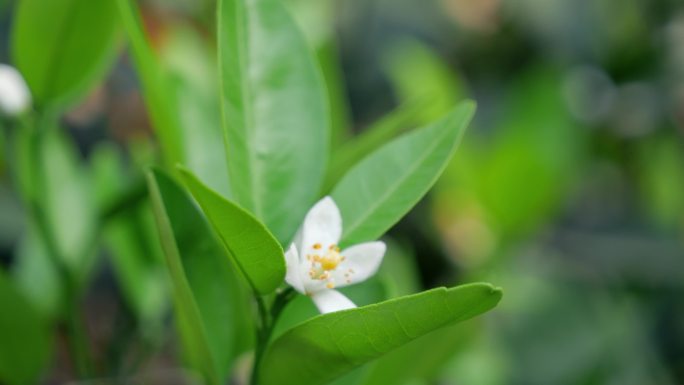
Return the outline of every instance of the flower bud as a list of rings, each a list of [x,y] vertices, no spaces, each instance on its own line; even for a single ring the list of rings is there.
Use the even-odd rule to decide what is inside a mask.
[[[25,111],[29,106],[31,102],[31,96],[27,84],[19,72],[13,67],[4,64],[0,64],[0,115],[15,116]]]

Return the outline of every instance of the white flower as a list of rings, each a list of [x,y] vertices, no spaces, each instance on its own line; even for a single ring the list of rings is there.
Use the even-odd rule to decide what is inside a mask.
[[[342,232],[342,219],[338,208],[332,198],[326,197],[316,203],[307,214],[294,242],[285,254],[287,269],[286,282],[296,290],[311,297],[321,313],[327,313],[356,307],[353,302],[335,289],[363,281],[377,272],[386,250],[385,244],[380,241],[363,243],[340,250],[338,245]]]
[[[19,114],[27,109],[31,102],[31,96],[27,85],[20,73],[13,67],[4,64],[0,64],[0,113],[9,116],[14,116]]]

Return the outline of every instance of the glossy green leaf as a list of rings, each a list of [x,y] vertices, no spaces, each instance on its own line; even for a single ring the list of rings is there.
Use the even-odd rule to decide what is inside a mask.
[[[475,283],[449,289],[440,288],[355,309],[320,315],[292,329],[273,342],[263,360],[261,377],[263,385],[281,384],[283,379],[296,379],[299,385],[315,385],[324,384],[365,363],[377,358],[390,351],[432,331],[476,316],[493,308],[499,301],[502,294],[501,290],[485,283]]]
[[[191,173],[186,170],[181,170],[186,185],[200,205],[228,252],[234,259],[255,291],[261,294],[267,294],[273,291],[283,282],[285,275],[285,263],[283,250],[278,242],[270,232],[259,221],[246,211],[209,188],[200,181]]]
[[[473,337],[477,335],[479,329],[472,322],[458,324],[440,329],[414,340],[384,356],[376,362],[365,380],[359,383],[365,385],[376,385],[393,384],[397,385],[412,384],[417,380],[431,380],[445,364],[452,357],[465,348],[472,347]]]
[[[35,382],[48,361],[52,345],[50,329],[29,301],[14,287],[10,279],[5,275],[4,271],[0,270],[0,308],[2,312],[0,319],[0,383],[11,385],[21,385]]]
[[[342,243],[353,244],[378,238],[410,210],[435,182],[453,155],[462,135],[474,112],[475,107],[471,101],[461,104],[443,119],[425,128],[404,135],[384,146],[360,162],[339,182],[331,194],[340,209],[343,220],[343,230]]]
[[[177,326],[181,334],[184,345],[184,354],[192,366],[201,373],[210,384],[216,385],[220,382],[218,377],[216,365],[211,353],[208,343],[208,338],[198,305],[184,271],[182,263],[182,258],[175,237],[173,226],[167,214],[167,205],[154,175],[150,174],[148,178],[151,198],[160,237],[172,283],[172,293],[176,311],[176,318]]]
[[[250,211],[268,227],[283,245],[289,242],[320,191],[328,156],[329,124],[326,96],[319,71],[303,37],[279,0],[220,0],[219,5],[219,22],[218,31],[223,120],[229,157],[228,166],[235,199],[243,207]]]
[[[186,355],[191,364],[212,384],[223,383],[227,377],[233,361],[245,346],[246,337],[243,330],[247,311],[237,272],[227,256],[212,235],[210,228],[189,196],[167,176],[159,172],[151,172],[148,177],[153,206],[171,280],[179,330],[183,339]]]
[[[335,19],[336,9],[335,2],[331,0],[285,0],[284,3],[305,35],[310,46],[314,49],[318,63],[322,73],[329,103],[330,127],[331,165],[332,167],[337,149],[350,139],[352,131],[351,113],[339,51],[338,42],[335,35]],[[325,179],[323,191],[329,191],[338,178],[331,176],[329,169]]]
[[[303,295],[299,295],[289,303],[283,311],[279,318],[273,333],[273,340],[299,324],[320,314],[319,310],[315,306],[310,297]],[[358,306],[364,306],[380,302],[389,299],[385,281],[375,276],[368,280],[358,284],[339,289],[342,293],[350,299]],[[329,385],[357,385],[361,383],[361,379],[368,375],[370,367],[374,364],[363,365],[354,369],[333,381]]]
[[[337,39],[333,36],[323,44],[318,46],[316,50],[317,59],[323,75],[330,107],[330,144],[333,148],[345,142],[351,134],[352,123],[351,120],[351,109],[348,98],[342,65],[342,60],[338,51]],[[327,1],[314,1],[308,4],[324,3]],[[334,4],[331,0],[327,4]]]
[[[67,102],[88,90],[96,80],[102,76],[113,62],[118,32],[118,21],[114,3],[110,1],[70,0],[21,0],[18,5],[14,19],[12,42],[12,51],[14,63],[26,79],[35,100],[39,104]]]
[[[331,128],[331,142],[332,148],[344,142],[351,135],[351,116],[349,102],[346,92],[342,63],[339,56],[338,40],[335,34],[335,20],[337,8],[335,0],[287,0],[283,2],[287,7],[306,37],[309,44],[315,52],[324,79],[330,106]]]
[[[199,352],[194,361],[197,367],[203,367],[208,371],[212,366],[220,381],[224,381],[232,368],[233,361],[251,342],[251,333],[245,333],[249,318],[249,309],[246,292],[238,272],[212,233],[209,225],[193,202],[191,197],[167,176],[159,172],[152,172],[149,177],[155,210],[161,233],[168,266],[170,270],[176,298],[177,313],[182,320],[180,325],[186,345],[192,351]],[[206,349],[210,352],[213,359],[210,363],[200,361],[205,358]],[[167,235],[168,231],[173,231],[173,239],[169,239]],[[164,231],[160,225],[168,227]]]
[[[428,103],[420,102],[406,103],[382,118],[367,128],[359,135],[348,141],[337,150],[333,151],[330,166],[326,178],[324,189],[325,192],[330,191],[334,186],[336,182],[360,160],[364,158],[384,144],[405,132],[413,126],[417,125],[423,109]]]
[[[418,375],[426,372],[428,367],[438,366],[449,353],[443,353],[446,347],[451,347],[453,351],[463,344],[461,334],[454,334],[454,329],[461,330],[463,323],[437,330],[414,340],[381,357],[370,365],[366,365],[367,369],[364,378],[354,382],[355,385],[408,384],[413,384]],[[387,244],[387,251],[377,276],[383,280],[391,297],[396,297],[413,294],[420,291],[420,283],[419,270],[415,262],[415,257],[408,247],[386,236],[382,238]]]

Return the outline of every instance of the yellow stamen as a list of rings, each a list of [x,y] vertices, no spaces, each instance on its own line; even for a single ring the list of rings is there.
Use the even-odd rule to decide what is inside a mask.
[[[344,259],[334,247],[328,251],[326,255],[323,256],[319,261],[323,270],[329,271],[331,270],[335,270],[338,266]]]

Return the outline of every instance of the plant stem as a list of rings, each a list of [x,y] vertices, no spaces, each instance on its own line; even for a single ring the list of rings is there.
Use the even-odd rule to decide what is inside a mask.
[[[256,342],[253,365],[250,380],[250,385],[258,385],[260,363],[271,333],[271,326],[270,315],[266,308],[264,300],[260,295],[255,293],[259,315],[260,319],[256,329]]]
[[[93,370],[85,326],[82,319],[79,309],[79,303],[77,295],[75,298],[67,299],[70,305],[67,311],[67,315],[66,328],[69,341],[69,349],[77,372],[81,378],[87,378],[93,375]]]
[[[257,337],[254,359],[250,381],[250,385],[258,385],[259,379],[260,365],[277,321],[284,308],[295,295],[295,291],[291,288],[287,288],[279,293],[274,300],[269,312],[266,307],[263,298],[257,295],[257,303],[261,322],[257,327],[256,333]]]

